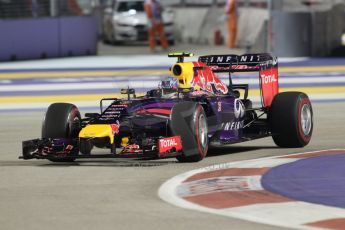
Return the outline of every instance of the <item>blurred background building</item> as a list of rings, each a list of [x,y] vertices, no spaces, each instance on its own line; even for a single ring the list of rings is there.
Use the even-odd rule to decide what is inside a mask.
[[[140,15],[141,8],[133,8],[134,3],[141,4],[144,0],[0,0],[0,61],[83,55],[95,55],[97,51],[97,45],[99,41],[118,46],[125,42],[145,41],[147,38],[146,19]],[[344,0],[238,0],[238,29],[236,46],[248,52],[271,52],[279,56],[318,56],[343,55],[342,38],[345,28]],[[223,45],[227,38],[227,30],[225,12],[225,0],[160,0],[165,7],[164,17],[167,35],[171,44],[189,43],[213,46],[218,45]]]

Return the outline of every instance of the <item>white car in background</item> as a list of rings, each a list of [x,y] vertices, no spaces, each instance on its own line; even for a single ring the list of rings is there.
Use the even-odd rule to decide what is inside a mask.
[[[103,41],[106,43],[117,43],[121,42],[144,41],[148,41],[148,27],[147,29],[148,19],[146,13],[144,9],[144,0],[113,0],[110,6],[104,9],[103,24]],[[174,35],[173,37],[174,25],[173,21],[174,19],[174,15],[172,10],[165,9],[163,12],[163,19],[165,32],[168,40],[170,44],[174,44]]]

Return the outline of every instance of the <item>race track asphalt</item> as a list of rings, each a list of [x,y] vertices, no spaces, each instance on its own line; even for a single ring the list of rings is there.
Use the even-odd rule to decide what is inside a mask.
[[[208,157],[199,163],[185,164],[179,164],[174,159],[150,161],[124,160],[85,160],[69,164],[35,160],[31,161],[18,160],[21,149],[21,141],[32,138],[39,137],[43,112],[1,112],[0,119],[0,229],[54,229],[186,229],[278,229],[275,227],[187,210],[176,207],[162,201],[157,194],[158,189],[162,183],[176,175],[190,170],[217,164],[263,157],[327,149],[344,148],[345,130],[344,122],[345,114],[345,103],[322,103],[314,104],[315,125],[313,138],[310,144],[302,149],[277,149],[270,137],[246,143],[237,144],[223,148],[211,149]]]

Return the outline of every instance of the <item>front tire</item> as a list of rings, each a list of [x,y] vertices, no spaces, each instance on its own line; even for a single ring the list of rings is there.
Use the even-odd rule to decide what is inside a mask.
[[[171,120],[171,129],[174,135],[182,136],[181,137],[183,149],[183,154],[177,157],[178,162],[196,162],[200,161],[207,155],[208,147],[208,131],[207,118],[204,111],[202,106],[200,104],[192,102],[186,102],[175,105],[172,111]]]
[[[80,124],[81,118],[80,113],[78,109],[75,105],[67,103],[54,103],[48,107],[43,123],[42,130],[42,138],[61,138],[72,139],[77,138],[80,130]],[[60,158],[58,159],[50,159],[51,161],[56,162],[70,162],[75,160],[75,158]],[[72,154],[78,155],[78,149],[77,149]]]
[[[285,92],[277,95],[276,96],[273,101],[269,113],[269,117],[270,127],[273,139],[276,145],[280,147],[289,148],[296,148],[303,147],[310,142],[313,130],[313,112],[311,103],[307,95],[303,93],[299,92]]]

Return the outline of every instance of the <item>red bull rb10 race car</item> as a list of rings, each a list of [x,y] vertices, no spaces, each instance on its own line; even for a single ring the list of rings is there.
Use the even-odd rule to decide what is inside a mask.
[[[49,106],[46,112],[42,128],[42,138],[30,140],[23,142],[22,159],[46,159],[58,162],[74,161],[79,158],[117,158],[126,157],[152,159],[175,157],[181,162],[196,162],[201,160],[206,156],[210,145],[226,145],[271,136],[277,146],[285,148],[295,148],[302,147],[308,144],[311,138],[313,129],[313,112],[311,103],[307,95],[301,92],[287,92],[279,93],[278,74],[278,59],[268,54],[223,55],[200,56],[197,61],[185,62],[184,58],[193,56],[189,53],[171,53],[169,57],[177,58],[177,63],[170,68],[171,78],[162,81],[158,87],[149,91],[143,96],[137,97],[134,89],[122,89],[121,93],[126,95],[126,99],[106,98],[100,101],[101,113],[87,113],[83,119],[78,109],[75,105],[67,103],[55,103]],[[232,84],[232,74],[236,72],[258,72],[261,97],[261,106],[255,108],[248,96],[249,84]],[[93,153],[95,147],[109,149],[109,154],[99,154]],[[217,73],[227,73],[229,82],[225,83],[220,80]],[[106,100],[111,105],[103,106]]]

